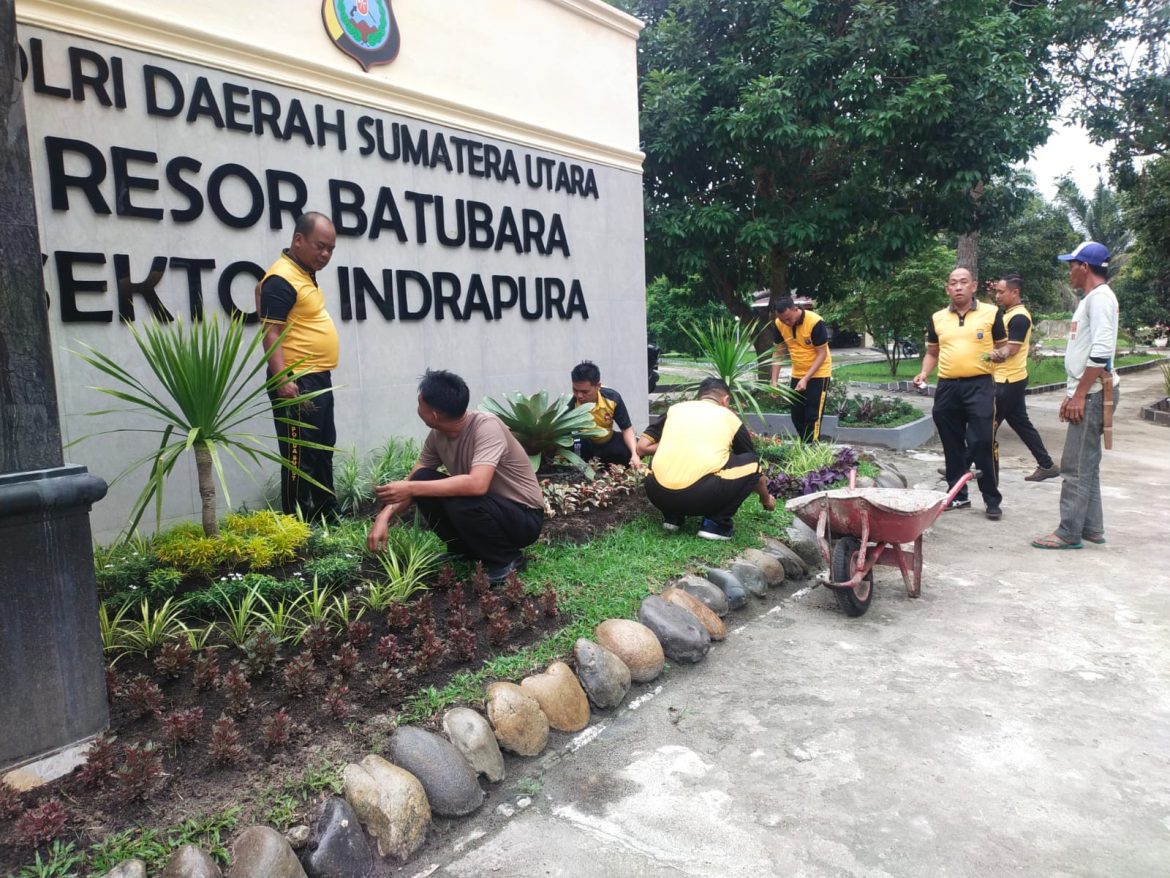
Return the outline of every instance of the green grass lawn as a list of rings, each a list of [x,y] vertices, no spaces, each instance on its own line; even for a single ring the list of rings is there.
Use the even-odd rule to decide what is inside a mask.
[[[910,380],[916,375],[921,367],[921,359],[900,360],[896,379],[891,377],[887,363],[882,362],[855,364],[833,369],[833,378],[845,381],[868,382],[880,383],[895,380]],[[1063,357],[1048,357],[1038,362],[1034,360],[1029,360],[1029,384],[1034,385],[1064,382],[1065,376]],[[1131,355],[1117,358],[1117,366],[1131,365],[1157,359],[1155,355]],[[932,377],[931,383],[935,383],[936,379]]]
[[[898,365],[898,371],[896,377],[891,376],[888,362],[884,361],[848,365],[834,368],[832,374],[833,379],[849,381],[881,383],[896,380],[910,380],[916,375],[921,367],[921,362],[919,358],[901,360]]]

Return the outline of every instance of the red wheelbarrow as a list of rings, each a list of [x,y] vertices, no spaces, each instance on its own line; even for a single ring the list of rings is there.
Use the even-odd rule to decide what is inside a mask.
[[[873,568],[878,565],[896,566],[900,569],[910,597],[920,597],[923,535],[958,493],[978,472],[966,472],[949,492],[887,488],[855,488],[855,471],[850,474],[850,487],[819,492],[787,501],[786,508],[816,531],[819,548],[829,567],[829,575],[821,583],[832,589],[843,611],[850,616],[861,616],[868,610],[873,595]],[[912,550],[902,547],[913,542]]]

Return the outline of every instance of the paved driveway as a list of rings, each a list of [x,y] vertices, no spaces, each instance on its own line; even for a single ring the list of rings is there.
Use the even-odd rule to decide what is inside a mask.
[[[977,509],[946,514],[929,535],[923,598],[909,601],[894,570],[881,576],[872,611],[860,619],[845,618],[825,590],[788,586],[735,619],[738,626],[699,666],[671,668],[658,682],[636,689],[621,711],[597,715],[585,734],[556,737],[542,759],[509,761],[509,774],[475,818],[438,825],[427,848],[398,874],[540,876],[954,876],[1043,875],[1164,876],[1170,873],[1170,596],[1170,430],[1136,420],[1137,403],[1155,398],[1156,372],[1125,378],[1115,449],[1107,453],[1104,471],[1108,545],[1061,553],[1030,549],[1027,538],[1054,525],[1060,480],[1031,485],[1021,479],[1034,465],[1014,435],[1004,436],[1004,520],[990,523]],[[1055,395],[1028,400],[1053,453],[1061,447]],[[929,450],[897,459],[914,482],[934,486],[940,456]]]

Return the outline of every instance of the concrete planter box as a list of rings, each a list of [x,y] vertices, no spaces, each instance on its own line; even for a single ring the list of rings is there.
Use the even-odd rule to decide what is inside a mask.
[[[931,415],[926,415],[914,421],[897,427],[871,427],[841,426],[836,416],[825,416],[822,420],[821,436],[836,442],[876,446],[897,450],[909,450],[924,444],[935,436],[935,429]],[[795,432],[789,414],[765,413],[762,419],[755,415],[748,415],[744,421],[753,431],[792,436]]]
[[[1141,418],[1163,426],[1170,426],[1170,397],[1168,397],[1144,407],[1140,410]]]

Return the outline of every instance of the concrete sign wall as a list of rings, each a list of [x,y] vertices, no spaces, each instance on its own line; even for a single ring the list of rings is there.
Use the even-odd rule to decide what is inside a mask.
[[[85,418],[111,401],[86,387],[109,382],[67,352],[87,343],[133,368],[141,366],[126,324],[240,313],[254,318],[254,285],[290,239],[295,215],[317,209],[334,218],[339,242],[332,262],[319,278],[341,337],[341,363],[336,373],[339,444],[367,452],[392,436],[421,435],[413,390],[427,367],[453,369],[469,380],[474,402],[509,391],[568,390],[568,370],[583,357],[601,364],[604,383],[624,391],[636,423],[647,420],[641,181],[635,140],[619,144],[637,94],[615,94],[613,118],[594,124],[566,119],[562,135],[493,112],[510,106],[481,44],[513,39],[518,19],[398,18],[403,45],[394,64],[367,73],[332,45],[315,3],[278,6],[292,46],[313,45],[312,75],[287,84],[257,75],[256,51],[241,45],[238,64],[223,56],[227,27],[242,41],[248,29],[215,3],[195,14],[219,42],[207,59],[193,58],[188,31],[171,22],[165,38],[142,24],[150,8],[123,4],[107,19],[63,33],[55,4],[18,4],[19,41],[65,442],[127,423],[124,417]],[[457,94],[460,103],[431,106],[430,119],[392,110],[394,94],[373,100],[367,76],[390,77],[418,43],[442,39],[450,46],[435,88]],[[579,42],[599,39],[612,66],[632,73],[635,27],[621,19],[622,39],[614,42],[615,21],[580,14],[602,4],[531,1],[514,5]],[[150,437],[116,433],[72,447],[66,456],[108,479],[151,449]],[[138,478],[116,485],[93,513],[99,538],[117,533],[142,482]],[[199,509],[191,471],[167,486],[166,519],[191,518]],[[593,69],[577,69],[569,52],[557,73],[586,95]],[[231,478],[233,504],[257,501],[262,487],[238,474]],[[296,58],[264,46],[283,79],[295,80]],[[483,124],[473,129],[476,69],[484,70]],[[522,91],[533,74],[511,61],[504,65]],[[252,424],[256,432],[272,433],[265,416]],[[482,47],[461,61],[460,46]],[[581,56],[593,66],[597,47]]]

